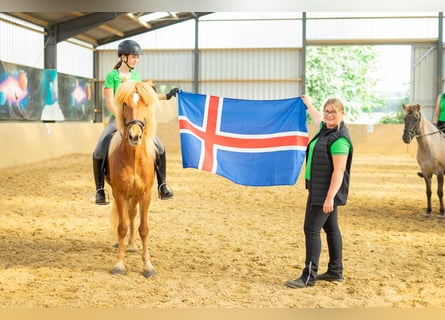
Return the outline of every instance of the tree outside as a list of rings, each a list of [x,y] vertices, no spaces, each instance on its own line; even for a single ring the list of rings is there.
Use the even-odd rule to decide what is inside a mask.
[[[384,93],[378,91],[378,52],[375,46],[308,46],[306,50],[306,93],[310,95],[321,106],[328,98],[335,97],[341,98],[345,105],[347,120],[353,123],[360,115],[365,114],[371,115],[372,111],[380,111],[385,113],[381,123],[400,123],[402,120],[397,109],[408,97],[401,97],[394,102],[392,98],[386,97]]]

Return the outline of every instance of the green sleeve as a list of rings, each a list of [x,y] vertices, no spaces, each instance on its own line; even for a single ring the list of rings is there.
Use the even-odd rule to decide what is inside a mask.
[[[350,143],[345,137],[341,137],[339,138],[333,142],[330,149],[332,155],[348,155],[351,147]]]
[[[108,73],[105,80],[104,84],[104,88],[112,88],[114,93],[116,91],[118,86],[121,82],[121,78],[119,74],[116,69],[114,69]]]

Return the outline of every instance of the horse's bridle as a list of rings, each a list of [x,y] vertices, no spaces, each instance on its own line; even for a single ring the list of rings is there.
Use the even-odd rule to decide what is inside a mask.
[[[418,133],[420,125],[420,118],[421,120],[420,112],[418,116],[411,114],[406,115],[406,117],[410,116],[415,118],[415,130],[412,130],[404,129],[404,133],[407,133],[410,141],[415,137],[417,137],[419,136]]]
[[[129,128],[133,125],[135,124],[139,126],[143,134],[145,128],[146,122],[138,119],[134,119],[127,121],[126,123],[125,116],[123,116],[123,120],[125,129],[126,129],[126,133],[128,133]],[[127,105],[124,101],[123,106],[123,115],[125,115],[125,108]]]
[[[439,130],[432,132],[424,134],[418,134],[419,130],[421,117],[421,114],[420,111],[418,116],[412,115],[406,115],[415,117],[416,123],[415,130],[412,130],[404,129],[404,132],[406,132],[411,140],[415,137],[415,138],[419,138],[425,136],[431,135],[442,132]]]

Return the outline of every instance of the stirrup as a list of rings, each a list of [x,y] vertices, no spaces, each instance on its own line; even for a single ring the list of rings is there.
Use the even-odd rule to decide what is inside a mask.
[[[168,183],[163,183],[158,186],[158,196],[161,200],[165,200],[169,199],[173,197],[173,191],[171,191],[167,184]],[[163,186],[164,187],[165,187],[168,193],[164,195],[163,194],[161,190]]]
[[[95,203],[98,205],[108,205],[109,203],[109,195],[107,190],[103,188],[98,188],[100,189],[96,189],[96,196]],[[99,202],[98,203],[97,194],[102,191],[104,196],[103,199],[103,201]]]

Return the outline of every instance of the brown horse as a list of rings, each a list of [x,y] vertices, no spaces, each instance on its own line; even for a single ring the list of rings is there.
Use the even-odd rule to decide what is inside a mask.
[[[154,179],[154,167],[155,151],[154,138],[156,131],[156,126],[154,114],[154,108],[158,100],[157,95],[148,84],[131,80],[127,80],[118,87],[115,97],[115,104],[118,110],[116,115],[117,131],[111,140],[108,158],[108,169],[107,182],[111,185],[113,198],[112,207],[113,224],[118,236],[118,250],[117,261],[112,271],[113,274],[125,274],[124,258],[126,249],[125,238],[129,228],[129,249],[136,252],[134,229],[136,217],[139,209],[140,222],[138,231],[142,241],[143,276],[149,277],[154,275],[154,268],[150,261],[148,249],[148,211],[151,200],[151,191]]]
[[[436,126],[426,119],[420,110],[420,105],[416,104],[414,105],[404,105],[403,108],[405,112],[404,123],[404,130],[402,138],[405,143],[409,144],[415,136],[418,146],[416,159],[421,169],[426,186],[427,206],[424,217],[429,218],[432,211],[431,198],[432,192],[431,185],[433,173],[437,178],[437,193],[440,203],[439,219],[444,219],[443,188],[445,165],[445,137]]]

